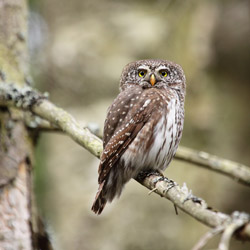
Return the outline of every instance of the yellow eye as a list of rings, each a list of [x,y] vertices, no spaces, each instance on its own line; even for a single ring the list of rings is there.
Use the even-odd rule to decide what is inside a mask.
[[[138,73],[139,77],[142,77],[140,78],[145,77],[146,73],[146,71],[144,70],[140,70]]]
[[[166,77],[167,77],[168,73],[166,70],[161,70],[163,71],[160,71],[161,76]]]

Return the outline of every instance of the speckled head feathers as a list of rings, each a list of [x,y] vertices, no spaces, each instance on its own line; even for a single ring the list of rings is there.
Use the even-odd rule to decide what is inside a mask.
[[[152,87],[149,83],[148,85],[149,78],[146,74],[143,78],[139,76],[139,71],[143,69],[149,75],[153,73],[156,74],[156,79],[157,77],[158,83],[153,87],[159,88],[171,86],[172,87],[185,89],[185,76],[183,70],[181,66],[173,62],[165,60],[159,59],[148,59],[144,60],[140,60],[127,64],[124,68],[120,80],[120,89],[123,90],[132,85],[138,84],[145,88]],[[167,73],[167,77],[162,77],[158,72],[164,69]]]

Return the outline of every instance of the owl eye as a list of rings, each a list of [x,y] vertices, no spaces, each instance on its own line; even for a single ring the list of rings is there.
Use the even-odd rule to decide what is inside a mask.
[[[146,70],[140,70],[138,73],[139,77],[142,77],[140,78],[145,77],[146,73]]]
[[[166,70],[161,70],[160,73],[161,76],[166,77],[167,77],[168,73]]]

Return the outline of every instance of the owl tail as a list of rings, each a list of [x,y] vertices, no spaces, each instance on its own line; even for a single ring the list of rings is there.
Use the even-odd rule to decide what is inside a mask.
[[[91,209],[93,212],[99,215],[103,210],[107,202],[107,198],[105,196],[104,189],[105,179],[99,186],[94,202]]]

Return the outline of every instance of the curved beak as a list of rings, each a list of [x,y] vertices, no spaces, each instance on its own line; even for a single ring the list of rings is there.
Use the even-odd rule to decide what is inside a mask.
[[[155,85],[156,81],[155,75],[153,73],[150,77],[150,83],[153,87]]]

